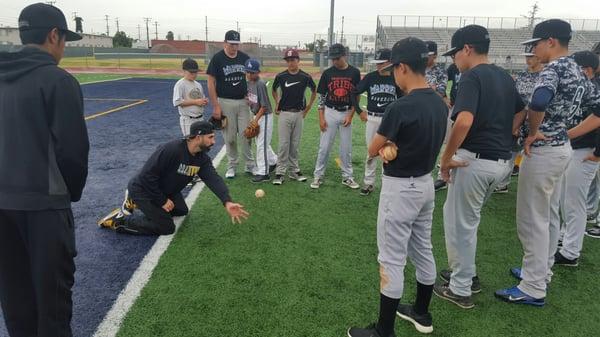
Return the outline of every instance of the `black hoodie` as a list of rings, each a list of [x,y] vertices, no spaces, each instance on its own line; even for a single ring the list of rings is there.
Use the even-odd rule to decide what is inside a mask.
[[[75,78],[57,66],[56,62],[49,53],[34,47],[27,47],[18,52],[0,53],[0,209],[11,210],[41,210],[70,208],[70,203],[80,200],[87,176],[89,143],[83,112],[83,100],[80,86]]]

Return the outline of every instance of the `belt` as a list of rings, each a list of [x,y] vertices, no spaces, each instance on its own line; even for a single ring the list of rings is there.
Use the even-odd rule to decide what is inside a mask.
[[[379,113],[375,112],[367,111],[367,114],[370,116],[379,117],[383,117],[384,115],[384,113]]]
[[[348,111],[350,108],[350,106],[346,105],[347,106],[342,106],[338,107],[334,106],[324,105],[327,107],[334,110],[342,112]]]
[[[184,115],[182,116],[185,117],[192,119],[199,119],[203,118],[203,115],[197,116],[196,117]]]
[[[302,112],[305,110],[301,109],[280,109],[280,111],[293,112]]]
[[[508,159],[501,158],[497,155],[493,155],[484,153],[475,153],[475,158],[479,159],[495,161],[503,160],[507,160]]]

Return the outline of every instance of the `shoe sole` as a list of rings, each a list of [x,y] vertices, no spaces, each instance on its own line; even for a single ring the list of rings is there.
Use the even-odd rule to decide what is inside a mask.
[[[275,182],[271,183],[274,185],[282,185],[283,182]]]
[[[431,326],[424,326],[419,323],[409,316],[407,316],[397,311],[396,313],[398,317],[402,319],[412,323],[417,331],[424,334],[428,334],[433,332],[433,327]]]
[[[510,191],[506,190],[498,190],[500,191],[495,191],[492,193],[497,194],[506,194]]]
[[[588,237],[596,239],[600,239],[600,236],[593,235],[589,234],[586,232],[583,234]]]
[[[310,188],[313,189],[319,189],[320,185],[319,186],[313,185],[311,183]]]
[[[367,193],[364,192],[360,192],[360,195],[363,196],[367,196],[371,194],[371,192],[365,192]]]
[[[572,267],[576,267],[578,266],[578,262],[574,264],[559,263],[555,262],[554,265],[559,266]]]
[[[358,186],[352,186],[348,184],[342,182],[342,185],[349,187],[351,189],[358,189],[360,188],[359,184]]]
[[[113,228],[110,226],[105,226],[102,224],[119,213],[121,210],[120,208],[117,208],[112,211],[106,216],[97,222],[98,227],[103,228]]]
[[[504,297],[497,294],[494,294],[496,298],[497,298],[507,303],[514,304],[518,304],[529,305],[539,307],[541,307],[545,305],[545,302],[541,302],[527,301],[522,300],[520,301],[511,301]]]
[[[288,176],[289,179],[300,182],[304,182],[308,180],[306,177],[296,178],[297,177]]]
[[[475,289],[471,288],[472,295],[473,294],[477,294],[481,293],[482,289],[481,288]],[[445,278],[446,277],[443,277],[441,273],[439,275],[440,279],[444,281],[445,282],[450,282],[450,280]]]
[[[475,305],[473,304],[466,306],[455,300],[452,298],[444,296],[446,295],[440,294],[434,288],[433,293],[440,298],[450,302],[464,309],[471,309],[475,307]]]

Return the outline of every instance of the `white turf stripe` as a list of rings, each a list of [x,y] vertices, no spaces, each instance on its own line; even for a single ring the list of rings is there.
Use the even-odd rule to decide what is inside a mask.
[[[118,78],[102,80],[88,82],[80,83],[80,85],[94,84],[99,83],[109,82],[123,80],[133,78],[131,77],[120,77],[122,78]]]
[[[170,235],[160,236],[144,258],[124,289],[121,292],[112,307],[96,330],[94,337],[111,337],[116,336],[123,321],[126,315],[133,305],[150,278],[161,257],[169,246],[174,236],[186,217],[176,217],[174,220],[176,228],[174,234]],[[191,209],[205,185],[201,183],[194,186],[186,198],[186,205]],[[225,144],[212,162],[216,168],[225,156]]]

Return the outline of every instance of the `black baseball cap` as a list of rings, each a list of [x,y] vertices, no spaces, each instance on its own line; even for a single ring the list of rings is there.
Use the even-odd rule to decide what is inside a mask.
[[[590,51],[581,51],[574,53],[572,56],[576,63],[580,66],[585,68],[586,67],[591,67],[594,71],[598,68],[600,61],[598,55],[597,55]]]
[[[429,51],[428,52],[427,45],[423,41],[417,38],[413,37],[408,37],[397,42],[393,45],[391,52],[391,64],[387,68],[397,65],[401,63],[410,63],[417,62],[424,59],[427,59]]]
[[[189,138],[194,137],[200,135],[204,135],[213,134],[215,131],[213,124],[207,121],[198,121],[191,124],[190,129],[190,134],[185,138]]]
[[[431,55],[437,55],[438,53],[438,47],[436,42],[432,41],[425,41],[425,43],[428,49],[428,54]]]
[[[374,59],[369,63],[379,64],[387,62],[389,62],[391,58],[391,50],[388,48],[382,48],[384,49],[379,49],[375,54]]]
[[[286,60],[289,59],[295,58],[299,59],[300,58],[299,54],[297,50],[292,48],[293,49],[287,49],[284,53],[284,57],[282,58]]]
[[[572,32],[571,25],[567,22],[563,20],[557,19],[550,19],[540,23],[535,26],[532,36],[532,38],[521,43],[521,44],[528,45],[544,39],[553,38],[558,38],[570,40],[572,36]]]
[[[24,8],[21,12],[18,19],[19,31],[22,32],[34,30],[46,30],[56,28],[66,33],[66,41],[77,41],[82,39],[81,35],[71,31],[68,28],[66,18],[61,10],[54,6],[42,3],[35,3]]]
[[[230,30],[226,32],[225,37],[225,42],[232,44],[239,44],[241,43],[240,38],[240,33],[234,30]]]
[[[329,58],[336,58],[344,56],[346,56],[346,48],[341,44],[337,43],[330,46],[328,53]]]
[[[182,64],[182,69],[187,71],[194,72],[198,72],[199,68],[198,64],[195,60],[191,58],[188,58],[184,60]]]
[[[453,35],[451,41],[451,48],[444,53],[443,56],[451,56],[455,54],[462,49],[464,45],[473,44],[490,44],[490,36],[488,31],[485,27],[478,25],[468,25],[457,30]]]

